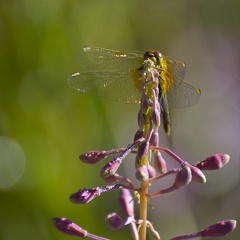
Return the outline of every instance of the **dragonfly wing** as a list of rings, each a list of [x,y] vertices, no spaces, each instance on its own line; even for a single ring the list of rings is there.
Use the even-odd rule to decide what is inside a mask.
[[[128,103],[139,103],[141,96],[141,91],[134,86],[134,82],[131,77],[130,71],[121,71],[123,72],[115,71],[93,71],[89,72],[74,73],[68,80],[68,84],[75,89],[83,93],[84,93],[100,97],[119,102]]]
[[[168,68],[169,73],[170,72],[173,79],[173,83],[169,90],[167,94],[168,98],[169,109],[170,108],[181,108],[190,107],[196,104],[198,101],[200,97],[201,93],[200,89],[195,88],[195,87],[188,83],[183,81],[183,80],[185,76],[186,68],[186,64],[182,62],[178,61],[171,60],[170,58],[166,57],[167,64]]]
[[[190,84],[186,82],[182,82],[178,84],[173,84],[173,85],[170,89],[167,95],[168,97],[168,102],[169,108],[173,109],[174,108],[183,108],[190,107],[196,104],[199,100],[201,93],[200,89],[195,88],[195,87]]]
[[[164,57],[167,63],[168,69],[171,73],[173,77],[174,82],[177,84],[182,81],[183,81],[183,80],[185,76],[186,68],[186,64],[184,62],[178,61],[173,60],[168,57]]]
[[[85,47],[79,51],[78,57],[79,59],[79,67],[78,71],[80,72],[103,71],[124,71],[135,68],[138,68],[142,66],[143,58],[143,53],[141,52],[131,52],[127,53],[113,50],[106,49],[94,47]]]

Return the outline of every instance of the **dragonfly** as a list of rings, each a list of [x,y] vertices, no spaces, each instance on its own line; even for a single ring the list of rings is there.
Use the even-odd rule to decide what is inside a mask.
[[[195,87],[189,83],[184,81],[186,66],[184,62],[172,60],[171,58],[163,56],[157,51],[151,51],[143,52],[137,51],[125,52],[89,46],[82,48],[79,52],[79,67],[78,72],[73,73],[68,80],[68,85],[73,88],[82,93],[88,94],[115,101],[125,103],[132,103],[139,104],[141,99],[142,92],[142,81],[141,70],[143,67],[144,60],[154,58],[156,63],[156,68],[159,73],[160,81],[159,87],[162,93],[159,99],[161,108],[161,115],[165,132],[169,135],[171,131],[170,124],[170,116],[169,109],[174,109],[190,107],[196,104],[200,97],[201,93],[200,89]]]

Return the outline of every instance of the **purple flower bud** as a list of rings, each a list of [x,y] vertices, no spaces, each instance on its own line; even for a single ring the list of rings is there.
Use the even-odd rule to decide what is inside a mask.
[[[76,224],[72,222],[66,218],[53,218],[53,223],[56,229],[57,229],[61,232],[67,235],[76,236],[76,237],[85,238],[88,234],[89,233],[85,230],[84,230]]]
[[[149,179],[149,176],[147,167],[144,165],[140,166],[140,167],[136,169],[136,173],[135,174],[136,178],[140,181],[145,181]]]
[[[134,143],[135,142],[143,137],[143,132],[144,134],[143,130],[140,129],[136,131],[138,132],[135,133],[134,139]]]
[[[149,178],[155,178],[157,174],[155,168],[149,164],[148,166],[148,170]]]
[[[153,156],[154,158],[154,167],[157,172],[161,174],[165,173],[166,171],[167,173],[167,166],[166,162],[162,157],[160,152],[159,151],[155,151]]]
[[[143,129],[144,121],[143,115],[141,109],[140,109],[138,113],[138,125],[140,129]]]
[[[159,141],[159,136],[158,132],[154,132],[151,136],[150,141],[150,145],[156,147],[158,147]]]
[[[155,94],[155,97],[153,107],[155,109],[158,111],[162,110],[161,109],[158,99],[158,98]],[[155,93],[157,90],[159,93],[158,89],[155,89]],[[160,94],[158,93],[157,93],[158,95]]]
[[[105,221],[108,228],[112,230],[117,230],[121,228],[122,226],[123,228],[124,223],[122,219],[118,216],[118,214],[114,212],[114,213],[109,214],[105,217]]]
[[[191,170],[189,166],[186,166],[184,167],[177,173],[174,184],[173,183],[173,187],[176,189],[179,189],[184,186],[190,183],[192,179],[192,177]]]
[[[90,151],[85,153],[84,153],[79,156],[79,159],[83,162],[89,164],[95,164],[102,160],[106,158],[107,156],[105,151]]]
[[[152,119],[154,127],[159,127],[160,125],[160,113],[158,109],[153,109],[152,115]]]
[[[69,198],[72,203],[79,204],[84,204],[89,202],[95,198],[96,197],[100,195],[102,191],[98,186],[97,188],[89,189],[81,189],[77,192],[70,195],[70,198]]]
[[[118,179],[115,177],[120,175],[116,174],[113,174],[115,175],[111,175],[103,179],[106,183],[110,184],[114,184],[114,183],[118,182]]]
[[[191,165],[187,165],[190,167],[192,175],[192,181],[199,183],[206,183],[206,178],[202,171],[196,167],[195,167]]]
[[[226,154],[216,154],[212,156],[211,156],[200,162],[196,164],[196,167],[200,169],[201,170],[216,170],[221,168],[229,162],[230,156]]]
[[[111,184],[115,184],[117,185],[110,185],[112,186],[116,186],[114,187],[119,186],[119,188],[122,184],[127,187],[130,187],[130,189],[134,189],[134,187],[130,179],[127,178],[118,174],[113,174],[115,175],[112,175],[103,179],[106,183]],[[108,186],[106,187],[105,188],[106,189],[108,189],[109,186]],[[115,183],[120,183],[119,185],[117,184]],[[103,187],[103,192],[104,190],[104,189]]]
[[[148,154],[149,150],[149,141],[143,141],[140,145],[137,151],[136,160],[136,167],[140,165],[142,165],[141,162],[142,159]]]
[[[134,203],[133,198],[129,190],[127,189],[122,189],[119,191],[119,195],[118,199],[120,206],[126,217],[134,217]]]
[[[114,158],[109,162],[102,168],[100,173],[101,177],[105,179],[106,178],[110,176],[115,174],[119,167],[122,162],[122,159],[118,158],[120,157],[115,157],[117,158]]]
[[[145,115],[147,115],[149,110],[149,101],[147,97],[145,95],[142,99],[141,106],[142,113]]]
[[[218,222],[201,231],[201,236],[204,237],[210,238],[219,237],[223,237],[230,233],[231,232],[236,228],[236,220],[227,220],[219,222]]]

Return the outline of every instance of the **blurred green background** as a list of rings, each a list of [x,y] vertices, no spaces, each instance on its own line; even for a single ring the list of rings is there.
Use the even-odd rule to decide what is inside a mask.
[[[123,147],[130,143],[137,128],[136,121],[138,106],[116,103],[80,94],[67,86],[66,80],[73,72],[78,71],[77,51],[87,45],[113,49],[131,51],[158,50],[174,59],[185,61],[187,65],[186,78],[203,91],[199,104],[191,108],[172,111],[173,141],[175,152],[187,161],[194,163],[214,153],[228,153],[231,157],[230,163],[220,171],[206,173],[207,181],[206,185],[192,184],[187,188],[170,195],[153,199],[149,202],[155,209],[149,208],[149,218],[164,239],[203,228],[215,222],[225,219],[240,219],[239,201],[240,197],[239,179],[240,137],[240,80],[240,2],[236,0],[198,0],[120,1],[104,0],[100,1],[78,0],[37,1],[33,0],[1,0],[0,5],[0,161],[0,240],[31,239],[39,240],[72,239],[56,231],[51,223],[53,217],[67,217],[92,233],[113,239],[130,239],[128,227],[114,233],[106,228],[103,220],[105,215],[113,211],[120,211],[116,203],[117,193],[108,193],[86,205],[75,205],[70,203],[68,198],[71,193],[85,187],[105,186],[99,175],[99,171],[104,162],[94,166],[85,165],[78,160],[78,154],[90,150]],[[134,178],[134,161],[130,157],[121,171]],[[168,180],[152,187],[156,190],[164,186],[168,187],[172,180]],[[240,234],[237,229],[225,239],[238,239]],[[167,146],[168,142],[162,131],[160,142],[162,146]],[[169,159],[169,168],[174,161]]]

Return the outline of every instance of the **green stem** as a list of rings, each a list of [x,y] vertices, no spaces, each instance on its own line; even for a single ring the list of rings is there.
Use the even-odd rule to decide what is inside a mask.
[[[146,195],[148,192],[148,188],[149,184],[148,181],[144,181],[141,183],[140,200],[140,219],[143,220],[143,221],[140,228],[139,235],[139,240],[144,240],[146,239],[147,229],[147,199]]]
[[[149,182],[148,181],[145,181],[141,182],[140,198],[140,219],[143,221],[140,227],[139,234],[139,240],[146,240],[147,230],[147,211],[148,201],[147,196],[148,192]],[[150,126],[149,122],[144,124],[144,137],[146,138],[150,128]],[[146,165],[147,168],[148,166],[149,161],[148,157],[148,153],[142,160],[142,164]]]

